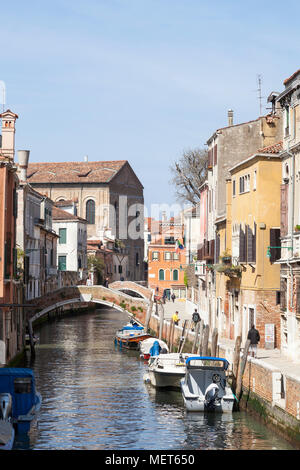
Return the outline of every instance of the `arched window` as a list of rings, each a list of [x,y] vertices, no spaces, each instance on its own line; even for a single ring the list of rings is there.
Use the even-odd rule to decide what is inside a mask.
[[[92,200],[88,200],[86,204],[86,219],[89,224],[95,224],[95,202]]]
[[[159,271],[159,280],[164,280],[164,271],[165,270],[161,269]]]
[[[178,281],[178,270],[176,269],[174,270],[173,271],[173,279],[174,281]]]

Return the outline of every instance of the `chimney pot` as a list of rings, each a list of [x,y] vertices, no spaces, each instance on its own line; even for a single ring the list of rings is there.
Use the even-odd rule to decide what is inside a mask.
[[[27,179],[27,171],[29,158],[30,152],[29,150],[20,150],[16,153],[18,154],[19,169],[19,173],[20,181],[26,181]]]
[[[233,111],[234,110],[230,109],[228,111],[228,126],[232,126],[233,124]]]

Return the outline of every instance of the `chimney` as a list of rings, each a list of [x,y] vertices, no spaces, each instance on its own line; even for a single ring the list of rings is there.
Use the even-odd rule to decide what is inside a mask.
[[[18,166],[18,170],[20,182],[26,182],[27,180],[27,173],[28,163],[30,151],[28,150],[20,150],[17,152],[18,156],[18,162],[19,162]]]
[[[84,158],[84,162],[88,162],[88,155],[85,155]]]
[[[232,126],[233,124],[233,111],[234,110],[230,109],[228,111],[228,126]]]

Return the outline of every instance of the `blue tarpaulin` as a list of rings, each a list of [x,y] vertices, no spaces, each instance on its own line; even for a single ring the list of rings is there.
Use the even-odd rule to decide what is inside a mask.
[[[7,368],[3,367],[5,368],[0,368],[0,393],[10,393],[12,397],[12,413],[14,418],[16,418],[20,415],[28,414],[28,412],[36,402],[35,382],[33,370],[25,368]],[[24,379],[29,377],[31,381],[30,393],[16,393],[15,383],[15,379]]]
[[[150,356],[154,356],[159,355],[161,348],[158,341],[154,341],[154,342],[150,350]]]

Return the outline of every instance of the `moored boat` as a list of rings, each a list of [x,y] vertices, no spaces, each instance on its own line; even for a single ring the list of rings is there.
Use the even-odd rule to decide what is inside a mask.
[[[156,354],[166,353],[170,352],[169,351],[167,344],[163,341],[153,337],[151,337],[140,342],[139,344],[139,348],[141,353],[141,357],[145,360],[149,360],[150,356],[155,354],[153,354],[153,349],[155,344],[157,343],[158,345],[157,347],[158,351]]]
[[[148,334],[144,328],[144,327],[135,322],[131,322],[123,327],[119,330],[117,332],[115,336],[115,344],[116,344],[127,349],[133,349],[137,350],[139,347],[139,343],[144,340],[152,337],[152,335]]]
[[[217,357],[196,356],[192,356],[186,359],[186,372],[185,377],[181,379],[180,385],[185,406],[188,411],[232,412],[233,408],[235,397],[227,383],[227,378],[225,373],[229,364],[226,359]]]
[[[11,450],[13,446],[14,441],[15,433],[13,425],[11,421],[12,417],[11,415],[12,411],[12,396],[8,393],[0,393],[0,450]]]
[[[4,368],[0,368],[0,395],[11,395],[11,422],[14,426],[17,433],[27,433],[30,429],[31,422],[35,417],[40,408],[42,399],[40,393],[36,391],[34,374],[31,369],[23,368]]]
[[[151,383],[155,387],[161,388],[180,389],[180,380],[184,377],[185,373],[186,365],[186,359],[193,355],[186,353],[170,353],[168,354],[160,354],[156,356],[151,356],[149,360],[147,372],[144,377],[145,382]]]

